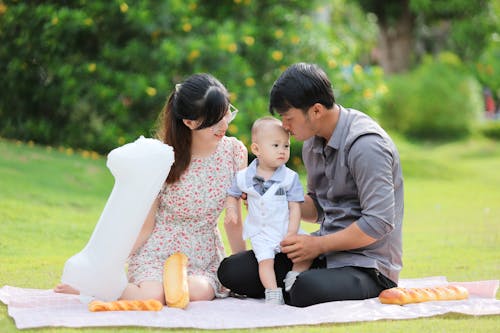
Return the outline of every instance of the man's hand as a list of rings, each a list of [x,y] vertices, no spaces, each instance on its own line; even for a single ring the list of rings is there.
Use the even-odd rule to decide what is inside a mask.
[[[287,237],[280,243],[281,247],[281,251],[287,255],[290,260],[294,263],[301,262],[307,260],[312,260],[319,256],[322,253],[319,242],[320,241],[319,237],[312,236],[306,235],[292,235]]]

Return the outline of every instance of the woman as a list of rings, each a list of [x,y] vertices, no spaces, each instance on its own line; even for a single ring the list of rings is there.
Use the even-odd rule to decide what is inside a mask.
[[[241,142],[234,138],[225,136],[230,121],[236,116],[237,110],[230,104],[228,91],[217,79],[208,74],[196,74],[189,77],[172,92],[160,116],[158,138],[174,148],[175,161],[163,187],[151,209],[135,244],[128,262],[128,274],[129,282],[120,299],[156,299],[165,302],[162,280],[164,261],[174,252],[183,252],[188,258],[188,286],[191,301],[207,300],[226,296],[228,291],[220,283],[217,278],[217,269],[225,254],[223,245],[217,225],[218,218],[224,206],[226,193],[236,172],[247,166],[247,150]],[[245,244],[242,238],[242,224],[240,220],[239,223],[225,226],[230,245],[233,253],[245,250]],[[65,293],[79,293],[68,285],[60,284],[53,290]]]

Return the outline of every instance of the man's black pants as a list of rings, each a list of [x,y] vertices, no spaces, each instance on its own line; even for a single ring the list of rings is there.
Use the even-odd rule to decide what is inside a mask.
[[[300,274],[289,293],[283,292],[286,304],[299,307],[305,307],[310,305],[332,301],[345,300],[359,300],[377,297],[382,290],[395,287],[395,283],[384,276],[375,269],[350,266],[338,268],[326,268],[326,261],[322,259],[316,259],[309,270]],[[218,270],[218,278],[223,285],[234,293],[253,298],[264,298],[264,288],[260,280],[258,270],[258,263],[252,250],[238,253],[226,258],[222,261]],[[292,267],[292,261],[283,253],[278,253],[275,257],[274,266],[278,287],[284,288],[283,280]]]

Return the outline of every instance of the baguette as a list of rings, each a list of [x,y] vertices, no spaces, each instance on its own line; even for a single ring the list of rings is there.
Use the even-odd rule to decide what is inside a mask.
[[[163,279],[163,284],[166,302],[167,306],[184,309],[189,303],[189,294],[187,278],[187,267],[188,259],[185,254],[178,252],[168,257],[164,264]]]
[[[401,305],[431,301],[446,300],[460,300],[468,298],[468,290],[462,286],[454,285],[443,286],[422,288],[404,288],[396,287],[382,291],[379,295],[380,302],[384,304],[394,304]]]
[[[91,312],[106,311],[159,311],[163,308],[163,304],[157,300],[151,299],[149,300],[120,300],[108,302],[99,301],[95,300],[89,303],[88,307]]]

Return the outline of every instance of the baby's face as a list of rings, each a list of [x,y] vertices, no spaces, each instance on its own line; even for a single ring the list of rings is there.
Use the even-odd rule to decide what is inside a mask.
[[[274,127],[272,128],[268,128],[260,133],[257,143],[259,147],[259,164],[271,168],[277,168],[287,162],[290,156],[290,141],[289,134],[281,128]]]

